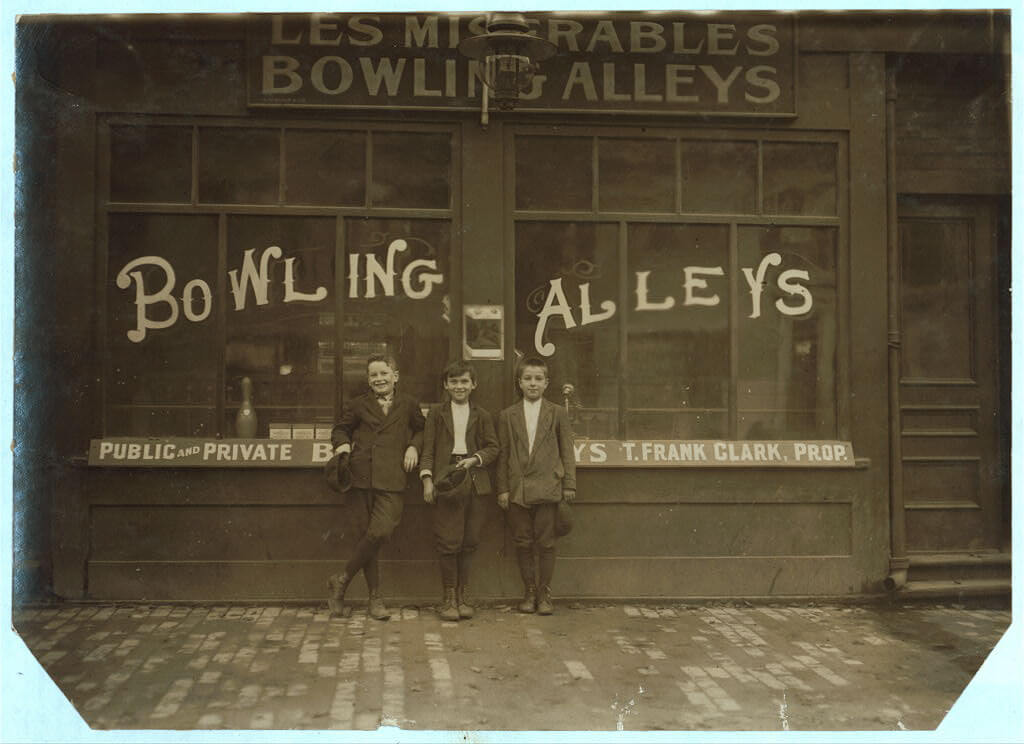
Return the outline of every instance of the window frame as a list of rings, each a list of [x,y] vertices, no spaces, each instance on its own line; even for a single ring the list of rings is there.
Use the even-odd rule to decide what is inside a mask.
[[[733,288],[739,280],[738,237],[740,226],[827,227],[836,229],[836,299],[837,303],[835,405],[836,431],[828,439],[849,440],[851,431],[850,410],[850,344],[849,243],[850,206],[848,133],[843,131],[758,129],[735,126],[721,128],[641,126],[596,127],[522,124],[506,127],[503,154],[505,161],[503,199],[506,288],[506,307],[516,308],[516,225],[521,222],[582,222],[613,223],[618,226],[618,271],[620,277],[616,318],[620,350],[618,362],[618,423],[616,440],[626,440],[626,419],[629,408],[628,327],[631,297],[629,283],[620,279],[628,274],[628,232],[631,224],[650,222],[665,224],[721,224],[729,227],[729,256],[726,270]],[[600,157],[599,139],[675,139],[675,196],[673,212],[599,211]],[[591,198],[588,210],[529,210],[516,207],[516,137],[555,136],[591,139]],[[733,141],[754,142],[757,147],[757,214],[724,213],[687,213],[682,206],[681,140]],[[834,144],[836,148],[836,214],[832,216],[808,216],[768,213],[764,212],[764,143]],[[739,416],[737,387],[739,375],[739,292],[730,291],[729,324],[730,331],[728,413],[728,440],[738,440]],[[516,337],[516,318],[506,319],[506,335],[513,348],[521,348]],[[509,378],[514,377],[514,359],[507,367]]]
[[[330,217],[335,219],[334,266],[345,267],[347,224],[352,219],[424,219],[448,221],[450,230],[448,290],[452,307],[461,307],[461,276],[462,150],[461,126],[455,122],[393,122],[368,119],[336,121],[322,119],[203,116],[109,113],[97,115],[96,138],[97,174],[95,204],[96,221],[94,294],[96,359],[94,365],[98,389],[94,427],[94,437],[112,436],[108,432],[111,403],[109,392],[112,360],[108,328],[108,303],[110,215],[121,214],[150,215],[165,214],[189,216],[214,215],[218,221],[217,268],[212,315],[218,339],[215,417],[216,431],[207,438],[224,438],[228,412],[236,407],[227,400],[226,353],[228,305],[227,294],[227,224],[230,216]],[[296,205],[284,203],[286,184],[285,131],[304,130],[366,132],[365,200],[362,206]],[[112,129],[119,126],[182,127],[191,128],[191,182],[189,202],[127,202],[111,200]],[[278,141],[278,199],[274,204],[199,202],[199,129],[206,127],[276,130]],[[386,207],[373,205],[373,133],[446,133],[450,139],[448,208]],[[323,307],[335,312],[335,363],[333,413],[336,421],[344,404],[342,384],[346,270],[335,271],[333,286]],[[455,353],[458,341],[449,333],[449,354]],[[194,408],[188,402],[160,406]],[[179,277],[178,291],[188,278]],[[142,406],[116,404],[132,410]]]

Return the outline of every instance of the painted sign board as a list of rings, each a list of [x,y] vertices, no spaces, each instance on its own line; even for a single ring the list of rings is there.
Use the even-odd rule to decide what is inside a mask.
[[[852,444],[845,441],[819,440],[754,441],[708,440],[608,440],[576,439],[575,453],[578,466],[586,468],[787,467],[809,468],[849,468],[855,465]],[[316,440],[160,438],[117,438],[92,439],[88,461],[90,466],[144,468],[202,468],[206,467],[279,468],[284,467],[307,468],[322,465],[331,457],[331,442]]]
[[[543,112],[613,112],[619,114],[686,114],[775,117],[796,115],[796,16],[779,12],[663,13],[618,12],[594,14],[526,13],[530,33],[552,42],[557,48],[556,56],[544,61],[529,90],[521,95],[517,110]],[[458,54],[459,41],[486,33],[486,15],[420,14],[256,14],[247,31],[247,86],[249,106],[472,110],[480,109],[483,87],[477,75],[479,63]]]

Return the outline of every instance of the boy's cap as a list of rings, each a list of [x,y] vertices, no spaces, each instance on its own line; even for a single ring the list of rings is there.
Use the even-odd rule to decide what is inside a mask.
[[[347,458],[344,466],[340,465],[341,455],[335,454],[324,464],[324,474],[328,487],[333,491],[339,494],[345,494],[352,488],[352,476],[348,464]]]
[[[559,502],[556,514],[555,529],[555,533],[557,537],[562,537],[570,533],[573,527],[573,516],[571,507],[569,503],[563,500]]]
[[[443,495],[449,495],[465,483],[468,472],[465,468],[453,468],[441,479],[435,484],[435,488]]]

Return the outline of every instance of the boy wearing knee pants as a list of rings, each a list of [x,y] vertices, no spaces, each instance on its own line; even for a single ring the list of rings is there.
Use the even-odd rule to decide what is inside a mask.
[[[340,422],[332,429],[332,443],[341,460],[340,467],[349,467],[353,486],[348,498],[353,502],[355,530],[362,535],[343,572],[329,578],[329,607],[333,613],[347,615],[351,610],[342,603],[351,580],[362,570],[369,593],[368,614],[375,619],[386,620],[391,616],[381,597],[378,555],[381,546],[391,535],[401,518],[407,476],[417,465],[422,444],[424,418],[417,402],[412,397],[397,392],[398,369],[394,359],[383,355],[373,355],[368,358],[367,371],[370,391],[346,404]]]
[[[498,423],[500,450],[496,475],[499,507],[507,511],[524,588],[524,598],[517,608],[522,612],[552,615],[551,583],[555,560],[555,524],[559,501],[573,502],[576,489],[575,458],[571,425],[566,410],[542,398],[548,383],[547,364],[540,358],[526,357],[517,366],[517,382],[523,400],[501,411]],[[536,548],[538,563],[533,562]]]
[[[491,493],[490,479],[486,469],[498,456],[498,443],[490,413],[470,400],[470,396],[476,385],[475,371],[468,363],[456,361],[448,365],[443,374],[444,384],[449,400],[432,408],[426,422],[420,474],[423,484],[424,501],[433,505],[434,534],[440,561],[443,593],[440,617],[452,621],[474,617],[474,606],[469,593],[471,559],[478,544],[485,511],[483,497]]]

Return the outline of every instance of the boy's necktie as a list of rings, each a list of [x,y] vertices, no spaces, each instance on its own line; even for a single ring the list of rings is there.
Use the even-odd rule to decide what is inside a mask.
[[[377,400],[382,409],[383,412],[386,416],[389,411],[392,401],[392,397],[387,395],[383,395],[377,394]]]

